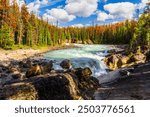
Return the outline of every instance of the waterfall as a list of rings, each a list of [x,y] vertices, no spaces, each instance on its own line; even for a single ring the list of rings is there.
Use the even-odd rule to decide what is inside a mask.
[[[107,54],[107,50],[112,49],[112,47],[108,45],[88,45],[80,44],[76,44],[74,45],[79,47],[80,48],[75,48],[67,49],[57,50],[51,51],[45,54],[44,57],[44,58],[54,60],[54,69],[56,70],[60,70],[62,69],[59,64],[60,64],[61,61],[65,59],[69,59],[71,61],[72,65],[73,68],[77,68],[82,67],[80,68],[88,67],[92,70],[93,76],[96,77],[100,76],[101,74],[105,74],[107,73],[106,70],[107,67],[105,65],[102,60]],[[67,45],[69,45],[68,43]]]

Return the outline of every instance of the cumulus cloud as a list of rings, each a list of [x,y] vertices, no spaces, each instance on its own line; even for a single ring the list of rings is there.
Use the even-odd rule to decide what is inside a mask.
[[[48,14],[56,19],[61,22],[67,22],[71,21],[77,17],[73,15],[69,15],[64,9],[54,8],[50,10],[47,10],[47,12]]]
[[[103,21],[110,19],[112,19],[115,18],[111,15],[101,11],[99,13],[98,11],[97,20],[98,21],[100,22]]]
[[[146,5],[149,1],[150,3],[150,0],[141,0],[141,3],[137,4],[137,8],[139,9],[143,9]]]
[[[119,2],[121,3],[116,3],[104,5],[104,9],[110,13],[110,15],[111,15],[116,18],[133,19],[131,18],[133,18],[136,7],[136,5],[132,3],[128,2]]]
[[[111,3],[104,5],[104,10],[106,11],[102,12],[101,11],[97,13],[97,21],[105,21],[109,19],[133,19],[135,14],[135,12],[137,8],[137,4],[135,4],[128,2],[121,2],[117,3]]]
[[[40,4],[39,4],[32,3],[28,4],[27,8],[28,6],[28,10],[31,14],[31,12],[38,13],[39,12]]]
[[[82,24],[73,24],[75,25],[71,25],[71,27],[77,27],[80,28],[85,26]]]
[[[97,10],[98,4],[98,0],[66,0],[66,3],[65,10],[70,14],[82,17],[87,17],[91,15]]]
[[[32,12],[36,14],[38,14],[40,12],[39,9],[41,5],[44,5],[48,3],[48,0],[43,0],[39,1],[41,0],[37,0],[33,2],[32,2],[27,5],[29,13],[30,12],[31,13]]]
[[[150,0],[141,0],[141,2],[146,4],[146,3],[150,2]]]
[[[57,19],[50,15],[46,13],[44,15],[43,13],[43,18],[44,20],[49,22],[49,23],[53,24],[57,22]]]

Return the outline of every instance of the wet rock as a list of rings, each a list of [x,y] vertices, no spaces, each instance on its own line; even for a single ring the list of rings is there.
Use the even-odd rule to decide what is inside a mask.
[[[75,69],[75,73],[78,77],[79,78],[81,79],[79,80],[85,79],[83,80],[87,79],[87,80],[91,77],[92,73],[93,72],[89,69],[91,68],[86,67],[88,68],[79,68]]]
[[[37,76],[31,77],[22,81],[10,82],[5,83],[5,87],[3,89],[2,87],[2,92],[0,92],[0,99],[7,99],[20,100],[24,99],[31,100],[31,99],[38,100],[70,100],[89,99],[93,99],[93,95],[96,89],[99,87],[98,80],[92,77],[90,75],[91,73],[88,67],[84,69],[81,70],[83,71],[78,70],[81,73],[78,77],[75,73],[77,70],[72,71],[70,70],[71,71],[57,72],[57,71],[49,73],[50,74],[45,74]],[[81,75],[82,79],[81,81],[78,80]],[[13,76],[16,78],[21,77],[19,76]],[[89,79],[84,79],[88,77],[90,77]]]
[[[116,49],[112,49],[110,50],[106,51],[111,54],[116,53]]]
[[[129,76],[130,74],[131,73],[127,70],[120,70],[119,72],[121,76]]]
[[[42,67],[41,66],[36,64],[37,65],[31,67],[31,69],[30,67],[26,73],[26,77],[28,78],[34,76],[42,74]]]
[[[67,59],[66,59],[64,60],[60,63],[60,66],[65,69],[67,69],[71,68],[71,61]]]
[[[43,74],[44,73],[48,73],[52,70],[53,66],[53,62],[51,61],[47,62],[42,62],[41,65]]]

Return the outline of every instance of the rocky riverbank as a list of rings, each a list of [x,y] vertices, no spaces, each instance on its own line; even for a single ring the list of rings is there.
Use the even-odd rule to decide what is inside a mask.
[[[139,47],[132,51],[125,51],[129,49],[126,49],[122,51],[110,50],[109,53],[110,53],[105,59],[106,64],[112,72],[110,72],[106,75],[99,77],[99,82],[96,78],[92,77],[92,71],[88,68],[77,68],[75,69],[71,68],[71,64],[70,60],[65,60],[61,61],[60,65],[64,70],[53,70],[53,61],[45,59],[43,59],[42,54],[39,53],[42,51],[36,52],[29,52],[30,56],[23,57],[24,54],[17,55],[17,56],[21,56],[21,58],[17,57],[13,57],[16,53],[12,54],[12,58],[4,59],[0,63],[0,99],[7,100],[11,99],[16,100],[75,100],[79,100],[83,99],[87,100],[96,99],[150,99],[150,83],[149,85],[150,77],[150,56],[148,48]],[[30,53],[35,53],[34,55]],[[19,54],[19,50],[17,50]],[[94,96],[95,90],[96,92]]]
[[[21,50],[15,50],[17,51],[9,52],[7,51],[8,55],[6,52],[1,52],[8,56],[5,58],[6,56],[2,58],[1,57],[0,68],[0,99],[7,100],[11,99],[16,100],[65,100],[72,99],[76,100],[85,99],[94,99],[93,95],[95,91],[99,86],[98,80],[97,80],[91,76],[92,74],[91,70],[88,68],[83,68],[71,69],[71,62],[68,60],[63,60],[60,64],[60,66],[64,69],[62,70],[57,70],[57,71],[53,69],[53,61],[49,60],[43,59],[41,53],[48,51],[46,50],[47,51]]]
[[[141,99],[146,100],[150,99],[150,51],[148,47],[139,47],[134,50],[118,52],[112,54],[105,58],[105,61],[108,67],[113,71],[102,77],[101,76],[102,80],[108,78],[107,83],[101,84],[101,86],[97,91],[95,94],[95,99],[104,100],[123,100],[121,99],[130,100],[137,100]]]
[[[121,68],[127,67],[141,63],[144,63],[150,59],[150,51],[149,47],[143,46],[145,47],[140,47],[140,46],[136,48],[137,49],[132,50],[129,48],[125,48],[123,51],[119,52],[112,51],[110,55],[107,56],[104,60],[105,64],[111,69],[109,70],[115,70]]]
[[[67,60],[62,61],[61,65],[64,69],[65,70],[57,71],[53,70],[52,66],[53,66],[52,61],[47,60],[43,59],[33,60],[35,59],[26,59],[28,60],[18,61],[13,61],[9,64],[6,65],[2,64],[0,66],[0,73],[1,77],[0,80],[1,84],[0,89],[0,99],[10,99],[19,100],[23,99],[24,100],[32,100],[30,99],[37,100],[55,100],[60,99],[58,100],[67,99],[93,99],[93,94],[95,90],[99,87],[99,84],[97,80],[91,76],[92,73],[90,69],[88,68],[69,69],[69,67],[65,67],[70,64],[63,62]]]

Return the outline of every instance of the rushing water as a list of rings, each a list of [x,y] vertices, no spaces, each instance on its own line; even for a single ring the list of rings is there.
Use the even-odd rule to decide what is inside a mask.
[[[52,51],[51,51],[45,54],[44,57],[44,58],[54,60],[54,68],[55,70],[59,70],[63,69],[59,65],[62,60],[67,59],[71,60],[72,66],[73,68],[77,68],[82,67],[82,68],[87,67],[89,67],[92,71],[94,77],[97,77],[101,75],[102,74],[106,74],[106,67],[102,60],[107,54],[107,50],[113,49],[112,48],[112,46],[104,45],[90,45],[76,44],[74,44],[80,48],[65,49]]]

